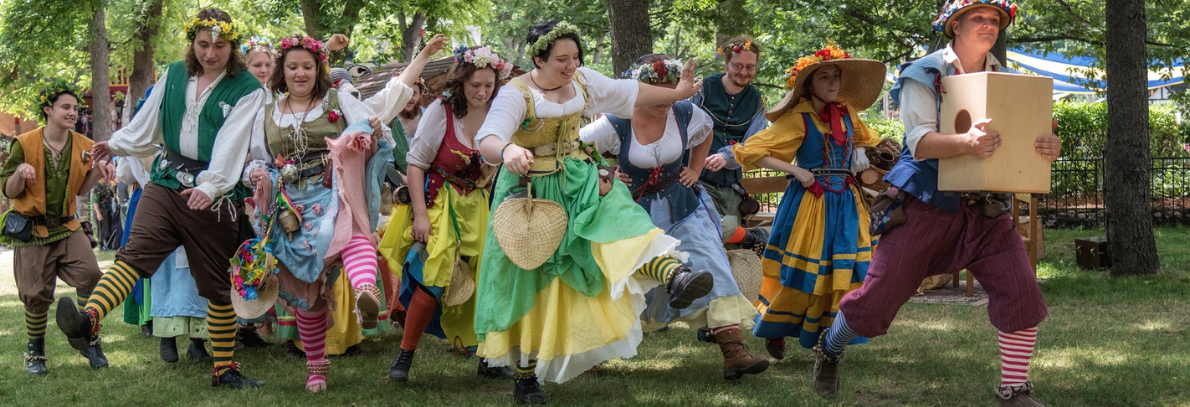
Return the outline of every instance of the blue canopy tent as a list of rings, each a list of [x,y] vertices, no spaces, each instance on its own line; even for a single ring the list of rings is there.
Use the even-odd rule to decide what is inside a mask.
[[[1108,82],[1099,75],[1087,78],[1085,70],[1090,67],[1095,60],[1089,57],[1066,57],[1056,53],[1051,53],[1044,55],[1027,52],[1020,47],[1007,50],[1007,56],[1011,66],[1019,67],[1024,72],[1053,78],[1055,97],[1059,97],[1068,94],[1091,94],[1106,89]],[[1173,68],[1165,72],[1150,70],[1148,74],[1147,88],[1151,90],[1184,83],[1184,60],[1178,60]],[[1167,73],[1169,78],[1163,78]]]

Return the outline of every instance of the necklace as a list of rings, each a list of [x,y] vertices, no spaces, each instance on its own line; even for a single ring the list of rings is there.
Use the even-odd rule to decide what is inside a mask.
[[[306,108],[299,120],[291,105],[291,98],[286,97],[286,108],[294,117],[297,121],[295,128],[291,134],[290,138],[293,140],[295,149],[295,156],[305,154],[306,142],[304,135],[304,129],[302,128],[309,113],[313,108],[312,103],[315,99],[311,98],[307,103],[305,107]]]
[[[535,75],[531,74],[529,76],[532,83],[537,87],[543,92],[545,92],[554,91],[559,89],[566,85],[565,83],[562,85],[549,89],[547,89],[541,86],[535,81],[534,76]]]
[[[46,148],[51,152],[51,161],[53,162],[53,166],[55,167],[59,166],[59,162],[62,156],[62,152],[66,145],[69,141],[69,137],[63,144],[62,147],[56,149],[50,144],[49,139],[45,137],[43,132],[43,143]]]

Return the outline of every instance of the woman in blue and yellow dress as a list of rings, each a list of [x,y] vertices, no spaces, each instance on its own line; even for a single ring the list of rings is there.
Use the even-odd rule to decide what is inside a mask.
[[[475,139],[487,163],[504,163],[493,190],[493,220],[487,232],[478,284],[475,329],[480,342],[479,353],[494,366],[515,366],[517,372],[513,396],[520,403],[545,403],[547,399],[537,380],[565,381],[608,359],[634,356],[642,338],[640,316],[645,307],[644,292],[664,281],[674,308],[684,308],[713,289],[713,277],[705,271],[690,271],[673,258],[678,242],[653,225],[647,212],[634,202],[627,188],[594,163],[593,149],[579,142],[579,122],[584,114],[612,113],[631,118],[633,107],[666,103],[688,98],[700,87],[693,79],[693,64],[686,65],[682,80],[674,90],[643,84],[631,79],[613,80],[582,66],[582,47],[575,27],[566,22],[533,25],[527,39],[527,55],[531,55],[535,69],[510,81],[497,95]],[[516,235],[516,225],[503,222],[516,217],[502,217],[501,205],[525,203],[522,175],[533,198],[550,202],[533,203],[533,217],[521,219],[529,224],[540,217],[537,207],[551,207],[544,213],[566,218],[551,231],[562,234],[556,248],[544,246],[539,236],[548,232]],[[525,270],[516,264],[534,265],[523,253],[548,254],[545,262]],[[516,236],[534,243],[503,246],[496,236]]]
[[[832,43],[827,48],[799,60],[796,66],[788,70],[788,95],[766,115],[774,124],[732,149],[735,159],[747,170],[759,167],[787,173],[792,178],[778,208],[762,260],[764,274],[759,298],[754,303],[760,312],[753,334],[766,339],[766,348],[775,359],[784,358],[784,337],[795,337],[803,347],[810,349],[816,344],[819,335],[837,316],[839,300],[847,293],[862,286],[876,242],[870,237],[868,205],[852,175],[869,167],[864,150],[878,143],[878,136],[860,120],[858,114],[872,104],[881,92],[885,69],[879,61],[853,59]],[[867,338],[858,338],[857,343],[867,342]]]

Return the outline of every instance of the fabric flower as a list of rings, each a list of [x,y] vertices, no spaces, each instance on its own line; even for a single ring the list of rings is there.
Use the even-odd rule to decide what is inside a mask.
[[[289,38],[286,38],[282,40],[281,45],[282,49],[286,49],[290,48],[291,45],[290,40]]]
[[[328,121],[332,123],[337,122],[337,121],[340,117],[336,110],[331,110],[328,115]]]

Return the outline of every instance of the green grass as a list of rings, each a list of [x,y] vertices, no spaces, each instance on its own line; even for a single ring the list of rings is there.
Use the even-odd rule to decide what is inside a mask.
[[[716,346],[696,343],[693,330],[678,328],[647,335],[638,357],[605,363],[597,374],[588,374],[561,385],[544,386],[555,405],[664,406],[991,406],[1000,368],[994,329],[987,321],[986,307],[906,304],[889,333],[867,345],[850,348],[842,368],[844,375],[840,398],[831,404],[817,397],[810,386],[811,353],[791,346],[788,358],[773,365],[765,374],[729,384],[720,379],[721,358]],[[512,383],[476,378],[474,360],[451,355],[448,344],[427,336],[413,364],[412,382],[404,386],[388,382],[386,372],[402,333],[397,329],[363,343],[370,356],[333,358],[329,393],[311,396],[304,393],[304,363],[286,358],[282,347],[237,352],[248,376],[270,382],[257,391],[210,390],[208,364],[186,361],[168,365],[158,360],[156,339],[141,337],[138,329],[121,322],[119,309],[105,322],[105,348],[113,366],[94,372],[68,346],[59,331],[51,325],[48,343],[50,376],[29,378],[20,364],[26,338],[22,322],[22,308],[7,268],[0,277],[0,388],[0,398],[7,405],[197,405],[349,405],[472,406],[510,404]],[[1186,316],[1190,315],[1190,228],[1161,228],[1156,231],[1163,269],[1157,276],[1116,278],[1103,271],[1081,270],[1074,263],[1073,238],[1103,234],[1101,230],[1047,230],[1048,256],[1039,267],[1050,315],[1042,325],[1032,375],[1038,398],[1052,406],[1190,406],[1190,350]],[[761,340],[747,337],[752,351],[764,352]],[[59,284],[59,295],[71,291]]]

